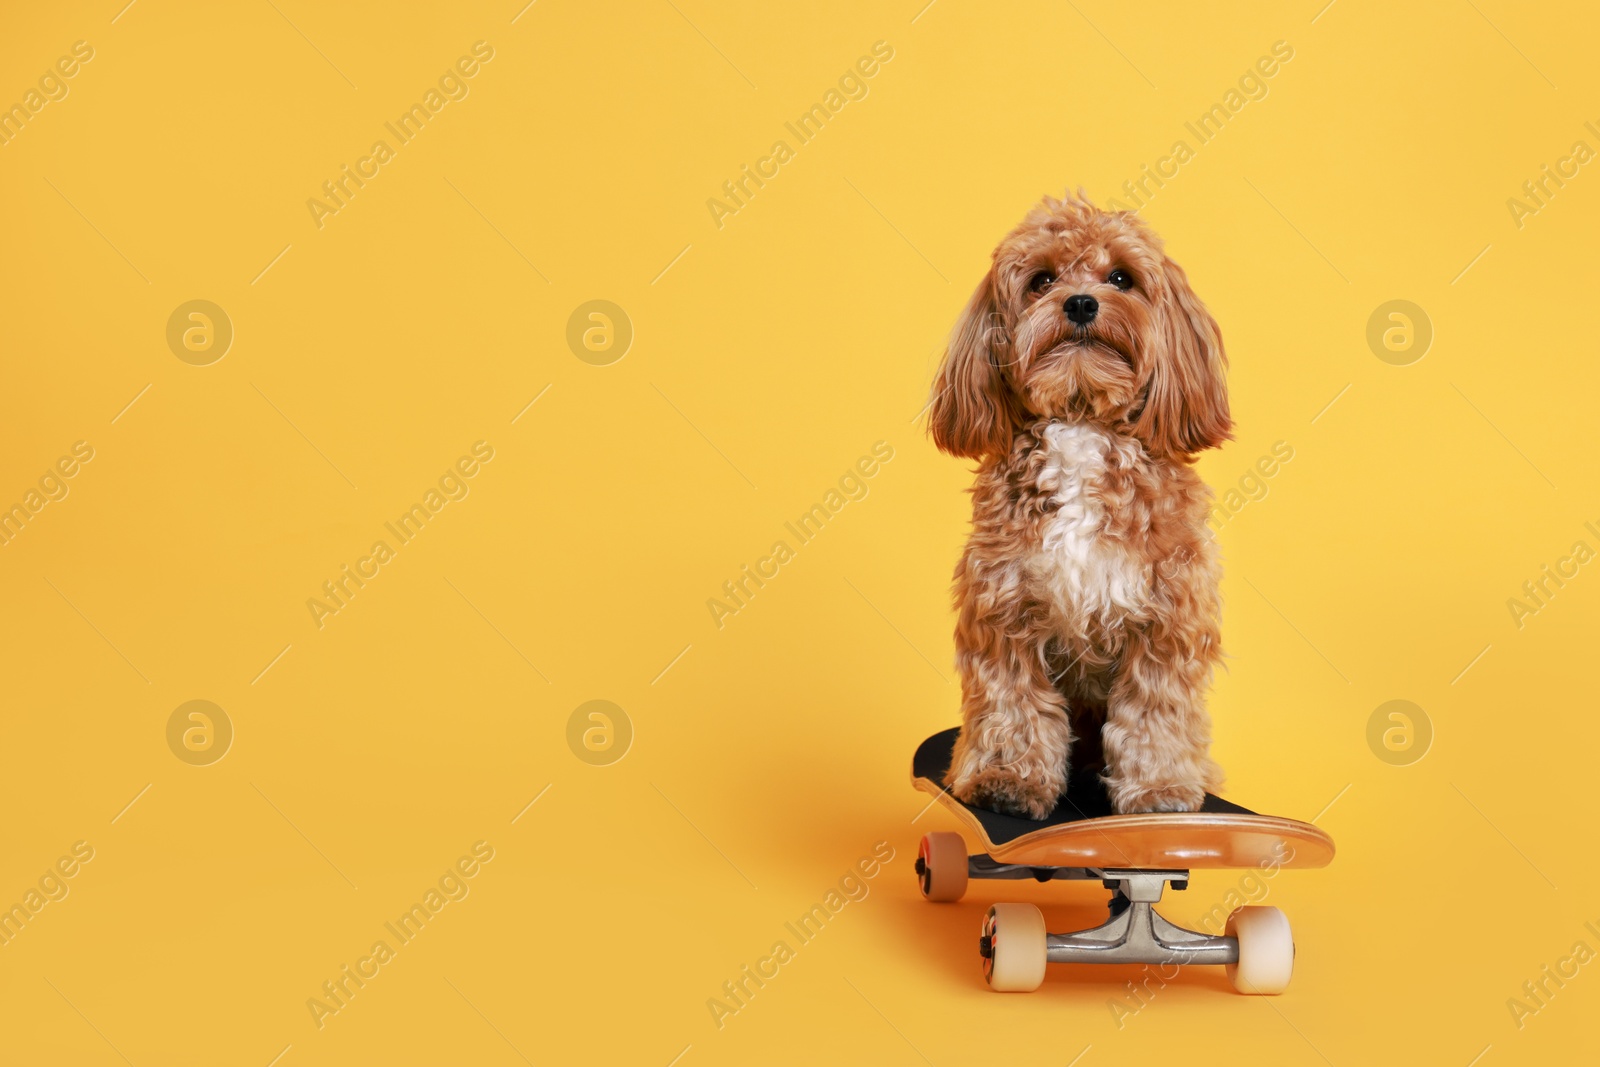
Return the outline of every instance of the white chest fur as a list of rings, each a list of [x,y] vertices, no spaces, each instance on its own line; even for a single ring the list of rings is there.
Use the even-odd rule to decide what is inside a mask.
[[[1141,554],[1125,543],[1109,536],[1106,529],[1106,491],[1110,470],[1136,461],[1138,446],[1083,423],[1051,423],[1044,433],[1049,458],[1039,476],[1038,488],[1049,495],[1056,509],[1044,526],[1034,573],[1045,586],[1064,636],[1086,636],[1141,610],[1150,595],[1148,576]]]

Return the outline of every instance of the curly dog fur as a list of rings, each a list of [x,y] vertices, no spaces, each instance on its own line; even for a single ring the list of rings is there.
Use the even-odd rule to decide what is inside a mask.
[[[1131,212],[1101,212],[1080,197],[1045,198],[1000,245],[953,333],[934,384],[929,426],[937,447],[953,455],[978,459],[971,536],[955,571],[956,653],[963,686],[963,726],[946,782],[963,802],[1038,819],[1051,813],[1073,767],[1101,773],[1116,812],[1193,811],[1220,785],[1221,771],[1209,757],[1210,723],[1204,702],[1212,670],[1220,658],[1219,563],[1206,523],[1212,495],[1193,470],[1193,455],[1231,437],[1225,380],[1226,357],[1217,326],[1157,237]]]

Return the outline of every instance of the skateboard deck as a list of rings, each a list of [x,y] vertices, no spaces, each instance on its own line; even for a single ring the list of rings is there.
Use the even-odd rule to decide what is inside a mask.
[[[1327,866],[1334,856],[1334,842],[1326,833],[1309,823],[1259,814],[1208,793],[1200,812],[1115,815],[1102,783],[1092,774],[1076,774],[1049,818],[1039,821],[973,807],[960,801],[942,784],[959,730],[954,727],[926,739],[913,758],[912,781],[915,787],[934,796],[982,844],[982,850],[998,863],[1037,867],[1189,870],[1250,867],[1315,868]]]

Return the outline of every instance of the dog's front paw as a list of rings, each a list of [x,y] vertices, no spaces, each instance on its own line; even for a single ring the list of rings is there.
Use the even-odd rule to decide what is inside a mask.
[[[990,767],[976,773],[962,781],[952,784],[952,792],[962,802],[975,807],[1036,820],[1046,819],[1055,808],[1057,799],[1064,790],[1066,783],[1065,775],[1043,775],[1024,778],[1012,770]]]
[[[1194,812],[1200,809],[1207,794],[1203,783],[1192,782],[1141,783],[1121,781],[1114,778],[1106,782],[1114,811],[1119,814],[1169,812]]]

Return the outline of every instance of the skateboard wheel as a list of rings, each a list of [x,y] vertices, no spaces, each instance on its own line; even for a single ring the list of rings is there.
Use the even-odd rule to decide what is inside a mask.
[[[932,832],[922,836],[916,867],[919,877],[922,894],[927,900],[937,902],[955,902],[965,894],[968,878],[968,857],[964,840],[959,834],[950,832]]]
[[[1047,934],[1043,914],[1035,905],[1020,903],[1000,903],[991,906],[984,920],[981,940],[984,976],[990,988],[998,992],[1031,992],[1037,990],[1044,981],[1047,961]]]
[[[1238,939],[1238,963],[1226,965],[1226,973],[1238,991],[1248,994],[1279,994],[1285,990],[1292,975],[1295,951],[1290,925],[1284,913],[1275,906],[1250,906],[1236,909],[1227,921],[1226,935]]]

